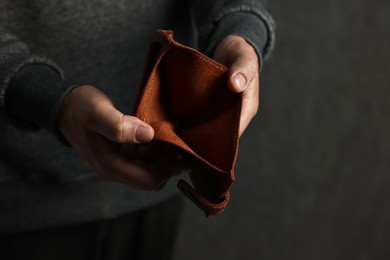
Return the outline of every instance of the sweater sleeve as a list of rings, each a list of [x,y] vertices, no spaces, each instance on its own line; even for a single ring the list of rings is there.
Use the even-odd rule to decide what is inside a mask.
[[[190,8],[196,23],[199,35],[199,50],[211,56],[220,41],[228,35],[237,35],[242,37],[253,46],[259,57],[261,66],[263,59],[269,56],[274,46],[275,38],[275,24],[273,19],[265,8],[266,0],[190,0]]]
[[[65,81],[62,71],[57,64],[47,57],[31,54],[26,44],[16,37],[0,27],[0,117],[2,117],[9,123],[19,128],[26,130],[32,130],[41,128],[45,128],[58,135],[57,124],[57,114],[62,100],[66,95],[75,85]]]

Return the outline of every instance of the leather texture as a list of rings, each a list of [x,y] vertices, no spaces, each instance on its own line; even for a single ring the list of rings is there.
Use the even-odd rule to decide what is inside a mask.
[[[184,158],[192,164],[194,170],[189,173],[193,187],[182,179],[178,183],[178,188],[201,209],[205,212],[208,217],[223,212],[230,198],[229,192],[234,180],[234,169],[238,148],[238,134],[242,99],[241,94],[234,93],[228,89],[227,82],[228,68],[211,59],[194,49],[183,45],[173,40],[173,31],[165,30],[157,30],[158,40],[150,43],[148,55],[145,66],[143,81],[135,108],[134,115],[152,126],[155,131],[154,140],[168,143],[179,148]]]

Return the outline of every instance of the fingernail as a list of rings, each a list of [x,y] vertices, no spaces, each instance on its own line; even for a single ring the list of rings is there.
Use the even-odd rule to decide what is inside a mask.
[[[142,143],[151,141],[152,137],[153,139],[152,133],[148,127],[142,126],[138,126],[136,130],[135,137],[138,142]]]
[[[243,89],[245,87],[246,83],[246,78],[242,75],[244,74],[239,73],[238,74],[234,76],[233,81],[239,91]]]

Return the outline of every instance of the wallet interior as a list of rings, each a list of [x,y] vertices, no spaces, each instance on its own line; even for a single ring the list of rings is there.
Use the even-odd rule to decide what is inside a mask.
[[[153,127],[155,131],[154,140],[170,143],[184,151],[185,156],[197,169],[191,173],[191,179],[196,191],[208,201],[215,204],[221,203],[225,199],[234,179],[233,173],[237,152],[239,123],[241,108],[241,95],[230,91],[227,86],[228,68],[218,63],[193,49],[177,43],[167,37],[163,30],[160,41],[152,42],[150,46],[147,61],[144,72],[144,79],[136,107],[135,115]]]

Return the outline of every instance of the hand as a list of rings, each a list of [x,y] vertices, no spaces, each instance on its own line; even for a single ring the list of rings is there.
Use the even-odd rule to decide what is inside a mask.
[[[243,98],[239,133],[240,137],[256,114],[257,114],[259,103],[259,64],[258,57],[253,47],[245,41],[242,37],[231,35],[223,40],[216,48],[213,58],[219,62],[230,68],[228,79],[228,86],[233,92],[240,93],[242,92]]]
[[[183,167],[171,154],[173,153],[168,146],[151,142],[154,132],[152,127],[137,118],[123,114],[115,108],[109,98],[95,87],[84,85],[73,90],[66,98],[61,107],[59,115],[59,129],[73,147],[92,167],[103,180],[122,182],[134,188],[146,190],[158,190],[162,188],[172,175],[179,174]]]

